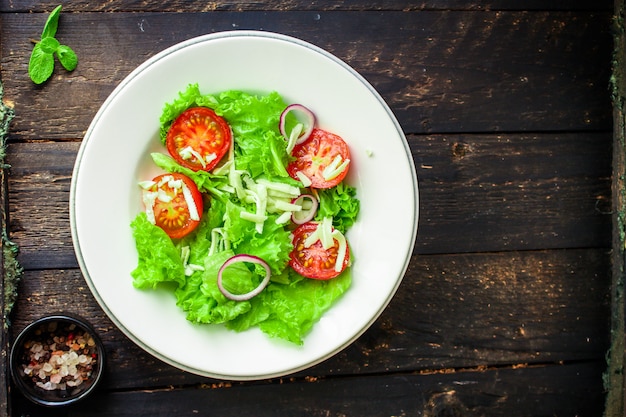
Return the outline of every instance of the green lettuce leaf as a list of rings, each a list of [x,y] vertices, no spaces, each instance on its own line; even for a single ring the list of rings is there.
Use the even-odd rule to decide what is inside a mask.
[[[289,177],[285,168],[290,158],[286,151],[286,143],[279,131],[279,124],[280,116],[286,105],[281,96],[275,92],[259,97],[239,91],[230,90],[219,95],[219,104],[214,110],[226,119],[231,126],[237,146],[236,152],[237,170],[247,170],[253,178],[263,175],[271,177]]]
[[[142,289],[155,288],[160,282],[174,282],[178,284],[184,284],[185,280],[184,268],[179,251],[166,233],[160,228],[149,222],[145,213],[141,212],[136,217],[131,224],[138,254],[138,266],[131,272],[134,287]]]
[[[187,314],[187,320],[198,323],[225,323],[250,310],[250,303],[246,301],[238,302],[227,299],[221,292],[217,285],[218,272],[223,263],[235,254],[231,251],[222,251],[205,258],[204,265],[205,271],[196,272],[188,279],[186,285],[178,288],[175,292],[177,303]],[[234,293],[244,293],[254,288],[253,275],[244,264],[236,264],[224,271],[224,281],[228,283],[227,289]]]
[[[318,190],[319,200],[319,207],[315,217],[316,220],[320,221],[327,217],[333,218],[333,226],[344,234],[355,222],[360,209],[360,202],[356,196],[356,188],[342,182],[336,186],[330,189],[324,189]]]
[[[254,255],[264,260],[270,267],[273,274],[281,274],[286,267],[289,261],[289,254],[292,250],[292,246],[290,232],[275,222],[276,216],[270,216],[268,220],[264,223],[263,233],[259,234],[255,229],[255,223],[241,219],[240,214],[242,206],[229,202],[226,205],[226,211],[224,229],[229,237],[234,249],[236,253]]]
[[[287,340],[295,344],[302,345],[305,336],[326,311],[347,291],[351,283],[351,273],[348,269],[339,276],[331,280],[326,281],[307,279],[300,280],[295,284],[286,285],[273,283],[268,286],[266,290],[253,299],[253,308],[248,312],[225,324],[231,330],[242,331],[252,326],[258,325],[261,330],[269,336]]]

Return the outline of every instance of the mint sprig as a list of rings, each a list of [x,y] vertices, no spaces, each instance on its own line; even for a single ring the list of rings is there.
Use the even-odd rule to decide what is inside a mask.
[[[55,38],[58,27],[59,17],[62,7],[60,4],[50,14],[44,26],[40,41],[35,41],[29,62],[28,71],[30,77],[33,82],[37,84],[41,84],[50,78],[53,72],[55,63],[54,57],[55,55],[64,68],[69,71],[73,71],[76,67],[78,63],[78,59],[75,53],[69,46],[63,45]]]

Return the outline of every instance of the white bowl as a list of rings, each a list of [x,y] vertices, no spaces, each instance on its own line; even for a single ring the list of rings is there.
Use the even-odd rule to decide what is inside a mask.
[[[418,185],[411,153],[400,125],[382,98],[364,78],[335,56],[307,42],[279,34],[255,31],[232,31],[201,36],[170,47],[145,62],[124,79],[102,105],[85,135],[78,154],[71,184],[70,213],[73,242],[82,272],[97,301],[112,320],[131,340],[156,357],[176,367],[197,374],[221,379],[248,380],[284,376],[317,364],[342,350],[369,328],[392,299],[408,266],[417,233],[418,205]],[[358,220],[347,234],[354,256],[352,287],[315,325],[301,346],[270,338],[257,329],[237,333],[219,325],[199,325],[188,322],[183,311],[177,307],[171,290],[135,290],[130,273],[138,263],[130,222],[142,208],[137,183],[156,173],[148,152],[160,149],[158,120],[164,103],[172,100],[191,83],[198,83],[203,93],[217,93],[231,88],[260,94],[278,91],[287,102],[304,104],[316,113],[318,125],[342,136],[351,148],[352,167],[347,181],[357,187],[361,208]]]

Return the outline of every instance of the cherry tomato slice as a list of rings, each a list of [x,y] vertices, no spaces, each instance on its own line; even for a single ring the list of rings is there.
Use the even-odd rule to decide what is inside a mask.
[[[317,222],[308,222],[295,229],[293,233],[293,244],[294,248],[290,254],[290,259],[289,264],[295,271],[304,277],[321,280],[328,280],[337,276],[348,266],[350,259],[348,248],[340,271],[335,271],[335,265],[338,254],[339,243],[335,240],[335,245],[328,249],[324,248],[319,240],[309,247],[305,248],[304,243],[308,236],[316,230],[317,226]]]
[[[157,176],[153,180],[154,184],[146,191],[152,195],[151,201],[153,201],[152,208],[156,225],[164,230],[171,238],[176,239],[182,238],[192,231],[198,226],[200,217],[203,211],[203,198],[195,183],[191,179],[184,175],[177,173],[170,173]],[[190,209],[188,202],[189,197],[195,206]],[[194,220],[192,212],[196,212],[197,216]],[[184,190],[186,188],[188,192]]]
[[[296,159],[287,166],[287,171],[292,178],[299,180],[297,172],[304,174],[311,182],[311,187],[316,188],[330,188],[335,186],[341,182],[345,177],[349,169],[349,165],[338,174],[332,178],[326,179],[324,176],[324,170],[331,165],[337,156],[341,157],[340,164],[350,159],[350,153],[349,148],[345,141],[339,136],[321,129],[315,128],[308,139],[294,147],[292,154]]]
[[[166,136],[166,146],[171,156],[181,165],[196,171],[202,170],[209,171],[215,167],[226,153],[231,145],[231,130],[226,120],[219,116],[211,109],[204,107],[193,107],[183,112],[172,124]]]

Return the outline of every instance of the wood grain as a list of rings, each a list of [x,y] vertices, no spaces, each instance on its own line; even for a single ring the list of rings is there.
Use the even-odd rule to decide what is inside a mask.
[[[414,373],[390,375],[375,375],[365,378],[311,378],[274,384],[204,384],[193,387],[164,386],[160,389],[97,395],[90,400],[89,407],[72,407],[62,410],[41,409],[18,399],[19,408],[32,415],[60,416],[69,417],[77,416],[100,417],[104,416],[135,417],[139,412],[152,417],[179,415],[208,416],[222,415],[253,416],[275,416],[279,409],[281,416],[334,416],[338,417],[349,416],[375,417],[384,416],[424,416],[428,417],[463,416],[561,415],[565,416],[582,415],[596,416],[602,408],[603,397],[601,392],[588,389],[601,379],[597,364],[566,364],[566,365],[477,370],[473,371],[429,374]],[[520,405],[519,398],[524,398],[524,403]]]
[[[612,270],[611,297],[612,302],[611,317],[611,344],[607,356],[607,369],[605,377],[607,392],[605,412],[606,416],[619,415],[624,415],[626,407],[626,375],[624,368],[626,361],[626,318],[626,304],[624,296],[624,291],[626,259],[625,244],[626,240],[626,179],[624,175],[626,171],[626,126],[625,122],[626,108],[626,30],[624,26],[625,4],[623,0],[615,0],[616,21],[615,28],[614,46],[615,50],[612,81],[614,108],[613,112],[614,122],[612,196],[613,217],[612,244],[613,249],[611,258]]]
[[[246,0],[217,1],[189,0],[131,0],[110,0],[100,3],[87,0],[77,0],[65,5],[63,10],[73,12],[135,12],[156,11],[181,12],[238,11],[262,10],[267,11],[307,10],[324,11],[346,10],[357,11],[380,10],[410,11],[427,10],[462,10],[469,11],[484,10],[488,11],[507,10],[570,10],[611,11],[613,6],[611,0],[581,0],[574,2],[564,2],[557,0],[493,0],[478,2],[463,0],[436,0],[422,1],[400,0],[352,0],[348,2],[339,2],[331,0],[316,0],[304,2],[293,0],[284,0],[280,2],[269,0],[254,1]],[[8,0],[0,4],[0,12],[49,12],[59,4],[54,0]]]
[[[293,35],[322,47],[346,61],[374,85],[389,104],[407,133],[523,131],[610,130],[609,66],[596,63],[611,61],[610,14],[565,12],[392,12],[330,12],[322,14],[311,12],[262,13],[258,12],[182,13],[82,13],[64,15],[58,36],[61,42],[74,47],[80,61],[77,69],[70,74],[58,67],[52,80],[42,88],[33,85],[26,72],[32,38],[37,36],[46,17],[22,13],[4,15],[1,30],[3,76],[6,81],[6,99],[15,104],[17,114],[12,129],[13,140],[81,138],[99,107],[117,84],[145,59],[178,42],[211,32],[238,29],[259,29]]]
[[[555,251],[437,256],[415,256],[401,286],[391,304],[371,329],[347,349],[322,364],[297,374],[301,376],[342,376],[439,370],[485,366],[497,366],[588,361],[603,357],[608,345],[610,267],[608,251],[566,250]],[[12,332],[17,332],[43,311],[70,311],[89,317],[103,339],[111,355],[108,367],[112,375],[108,383],[111,389],[149,389],[167,385],[198,383],[206,380],[177,370],[144,353],[119,331],[96,304],[79,270],[50,270],[46,271],[28,271],[22,281],[20,290],[23,295],[18,304]]]
[[[611,229],[610,186],[611,135],[602,133],[564,134],[534,135],[430,135],[410,136],[409,140],[417,169],[420,197],[420,216],[416,253],[486,252],[500,250],[528,250],[554,248],[609,247]],[[47,267],[66,268],[78,267],[72,247],[69,223],[69,190],[73,166],[80,142],[30,142],[10,144],[7,159],[11,166],[9,186],[11,235],[21,249],[19,260],[28,269]]]
[[[245,1],[212,2],[172,0],[78,1],[65,4],[57,37],[79,53],[79,67],[70,74],[58,67],[51,81],[39,88],[30,83],[26,71],[32,38],[37,36],[54,1],[8,0],[0,3],[0,66],[7,102],[16,109],[8,151],[8,196],[11,238],[20,246],[19,262],[26,268],[9,338],[41,314],[62,310],[86,315],[104,339],[109,357],[106,385],[89,404],[56,412],[35,407],[13,392],[10,397],[16,415],[121,416],[221,415],[366,416],[394,415],[451,416],[602,415],[605,391],[602,382],[610,339],[612,232],[612,119],[609,85],[612,51],[612,5],[607,0],[574,2],[501,0],[477,3],[460,0],[433,1]],[[327,49],[362,73],[386,99],[405,130],[420,182],[420,223],[415,250],[401,286],[385,312],[355,343],[319,365],[285,378],[243,383],[213,380],[183,372],[149,355],[122,333],[97,303],[80,271],[73,251],[69,222],[69,191],[73,165],[82,139],[95,113],[113,89],[140,63],[175,43],[206,33],[234,29],[268,30],[293,35]]]

